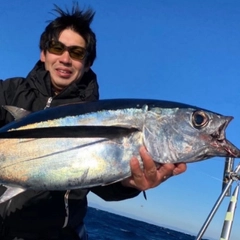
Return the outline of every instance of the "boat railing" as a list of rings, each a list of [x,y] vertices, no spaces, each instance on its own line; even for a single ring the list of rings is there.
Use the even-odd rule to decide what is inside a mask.
[[[231,196],[232,183],[236,181],[239,182],[240,178],[240,164],[234,169],[234,158],[227,157],[225,161],[224,171],[223,174],[223,178],[222,191],[215,204],[209,214],[206,220],[200,230],[196,238],[196,240],[201,240],[211,221],[225,197],[227,197]],[[234,190],[231,198],[229,204],[223,224],[220,240],[229,240],[230,238],[232,227],[233,222],[236,208],[239,191],[239,184],[237,184],[237,185]]]

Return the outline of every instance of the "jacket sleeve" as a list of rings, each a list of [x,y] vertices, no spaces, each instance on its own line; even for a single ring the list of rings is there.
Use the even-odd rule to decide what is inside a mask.
[[[118,201],[127,199],[132,198],[138,196],[141,191],[138,190],[133,188],[130,188],[122,186],[121,182],[117,182],[117,183],[106,186],[100,187],[95,187],[91,189],[91,191],[106,201]]]
[[[97,76],[90,68],[89,71],[85,73],[83,77],[80,82],[81,85],[83,85],[84,93],[84,101],[92,101],[99,100],[99,88],[97,80]]]
[[[12,114],[7,114],[7,111],[1,106],[6,105],[11,105],[11,103],[15,95],[16,91],[17,88],[18,90],[19,84],[23,79],[24,78],[9,78],[11,79],[4,80],[0,80],[0,127],[4,126],[7,123],[15,119],[10,115]]]
[[[1,80],[0,81],[0,127],[4,126],[5,125],[6,111],[4,110],[2,106],[7,104],[6,99],[6,91],[8,84],[8,82]]]

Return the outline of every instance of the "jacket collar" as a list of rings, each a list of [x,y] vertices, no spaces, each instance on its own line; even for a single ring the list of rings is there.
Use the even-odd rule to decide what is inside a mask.
[[[44,63],[40,61],[38,61],[30,73],[28,74],[27,79],[30,80],[30,85],[37,90],[41,92],[41,94],[47,97],[52,97],[64,99],[65,98],[74,98],[79,97],[81,101],[85,100],[86,94],[86,90],[88,86],[91,81],[95,81],[96,83],[96,76],[94,72],[90,69],[88,73],[84,74],[82,78],[72,83],[60,93],[56,96],[55,97],[52,89],[51,80],[49,72],[45,70]]]

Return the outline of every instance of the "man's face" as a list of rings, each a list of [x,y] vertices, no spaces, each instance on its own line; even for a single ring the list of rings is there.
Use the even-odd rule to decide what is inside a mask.
[[[45,69],[50,72],[51,80],[55,93],[59,93],[71,83],[76,80],[82,77],[84,73],[89,70],[89,66],[85,66],[85,59],[81,60],[76,60],[71,58],[68,51],[65,51],[60,55],[53,54],[47,51],[46,52],[42,51],[40,57],[41,61],[45,63]],[[79,46],[85,48],[86,44],[85,40],[77,33],[70,29],[65,29],[60,35],[58,41],[62,43],[68,47],[71,46]]]

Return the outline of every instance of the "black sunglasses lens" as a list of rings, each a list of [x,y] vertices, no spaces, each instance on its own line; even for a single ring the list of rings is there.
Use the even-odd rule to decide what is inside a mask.
[[[80,60],[84,59],[86,54],[86,50],[85,49],[80,47],[75,47],[76,46],[72,47],[69,47],[69,52],[70,56],[74,59]]]
[[[77,60],[81,60],[85,58],[86,54],[87,54],[86,49],[83,48],[79,46],[74,46],[66,47],[63,43],[55,41],[50,41],[49,43],[48,41],[47,49],[50,53],[58,55],[64,54],[63,53],[66,49],[69,53],[70,57]]]
[[[49,41],[48,50],[49,52],[55,54],[60,55],[64,52],[65,48],[63,44],[59,42],[57,42],[51,41],[50,43]]]

